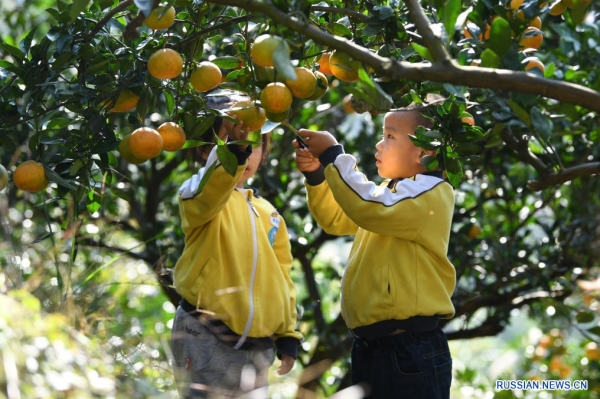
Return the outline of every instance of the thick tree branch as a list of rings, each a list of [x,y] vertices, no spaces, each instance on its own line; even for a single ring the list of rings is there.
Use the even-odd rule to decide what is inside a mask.
[[[536,181],[532,181],[528,183],[528,187],[533,190],[538,191],[542,190],[551,186],[561,184],[579,177],[589,176],[591,175],[600,174],[600,162],[593,162],[571,167]]]
[[[311,11],[316,11],[316,12],[320,11],[330,13],[335,13],[349,16],[359,20],[363,22],[370,22],[371,17],[362,13],[346,8],[341,8],[321,6],[313,5],[311,7]]]
[[[569,83],[540,78],[533,74],[499,69],[460,66],[437,63],[433,65],[427,63],[419,64],[398,61],[377,55],[343,38],[337,37],[311,26],[309,22],[300,19],[293,15],[286,14],[279,10],[269,1],[237,0],[208,0],[213,3],[240,7],[250,11],[261,13],[275,21],[314,40],[319,43],[344,52],[374,69],[380,76],[387,76],[393,79],[408,79],[418,81],[423,81],[427,80],[471,87],[486,88],[498,91],[506,91],[508,87],[513,92],[531,93],[558,100],[562,102],[579,105],[593,111],[600,111],[600,93],[582,86]]]
[[[452,60],[440,39],[433,32],[431,25],[418,0],[406,0],[405,2],[412,20],[415,24],[418,31],[422,36],[426,46],[430,51],[434,59],[434,61],[448,65],[452,64]]]
[[[121,11],[125,9],[134,3],[133,0],[126,0],[118,5],[107,13],[96,25],[92,31],[90,32],[88,37],[92,38],[98,32],[105,26],[112,17]]]

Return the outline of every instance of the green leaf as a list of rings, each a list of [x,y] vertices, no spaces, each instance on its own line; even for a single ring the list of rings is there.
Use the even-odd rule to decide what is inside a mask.
[[[504,58],[508,51],[512,43],[511,32],[511,28],[509,24],[506,20],[501,17],[496,17],[491,26],[491,31],[489,41],[489,46],[500,58]]]
[[[29,52],[34,35],[36,31],[37,27],[34,27],[29,33],[19,44],[19,46],[25,55]]]
[[[420,98],[417,92],[413,89],[411,89],[410,92],[411,97],[413,102],[416,104],[423,104],[423,102]]]
[[[548,116],[543,115],[538,107],[533,107],[530,112],[531,123],[536,131],[541,135],[544,140],[548,140],[552,133],[553,125],[551,121]]]
[[[436,165],[437,167],[438,163],[436,156],[428,155],[426,155],[421,158],[421,165],[425,166],[428,170],[432,170]]]
[[[525,109],[524,109],[518,104],[512,100],[508,100],[508,104],[514,113],[529,127],[531,124],[531,119],[529,115]]]
[[[580,312],[576,314],[576,319],[578,323],[587,323],[592,322],[595,318],[594,314],[591,312]]]
[[[26,60],[26,58],[23,52],[18,48],[10,45],[6,43],[0,43],[0,49],[2,49],[12,56],[17,61],[22,61],[22,62]]]
[[[461,0],[447,0],[444,5],[442,12],[442,19],[445,30],[448,36],[448,39],[450,42],[454,34],[454,30],[457,19],[460,13],[461,4]]]
[[[230,56],[226,56],[224,57],[220,57],[213,60],[211,62],[221,69],[233,69],[238,67],[241,63],[241,61],[236,57]]]
[[[359,78],[359,86],[366,95],[361,98],[371,105],[377,110],[382,112],[390,109],[393,104],[393,100],[367,73],[364,68],[361,67],[358,72]]]
[[[73,185],[51,169],[44,165],[45,173],[48,179],[70,190],[71,191],[75,191],[76,189]]]
[[[463,156],[467,156],[479,154],[481,151],[481,149],[478,144],[466,142],[468,143],[462,143],[454,149],[458,155]]]
[[[587,331],[596,335],[600,337],[600,326],[596,326],[596,327],[591,328],[587,330]]]
[[[346,37],[348,38],[352,38],[352,33],[349,28],[342,24],[335,22],[328,24],[328,29],[330,33],[336,36]]]
[[[70,17],[68,12],[62,12],[58,10],[50,8],[46,9],[46,13],[47,12],[60,23],[67,23],[70,21]]]
[[[84,72],[85,75],[92,75],[101,70],[109,63],[109,59],[104,59],[88,67]]]
[[[146,88],[143,91],[140,96],[140,100],[138,102],[136,106],[136,115],[139,120],[142,124],[145,119],[151,100],[152,100],[151,95],[151,91]]]
[[[422,140],[413,135],[409,135],[409,137],[414,144],[418,147],[422,148],[426,150],[436,150],[441,146],[438,144],[434,144],[424,140]]]
[[[171,92],[165,89],[163,92],[165,97],[167,109],[167,112],[170,116],[173,112],[175,103],[174,101],[174,97],[171,93]]]
[[[238,164],[236,156],[230,151],[226,145],[219,145],[217,149],[217,157],[226,171],[231,175],[234,176],[238,168]]]
[[[153,6],[154,0],[134,0],[135,5],[139,8],[146,17],[148,17],[153,8]]]
[[[186,141],[183,147],[181,148],[184,149],[191,148],[205,145],[209,145],[213,143],[203,141],[193,140],[186,140]]]
[[[448,178],[449,179],[452,186],[456,188],[460,186],[460,181],[462,177],[463,173],[461,168],[458,173],[447,172]]]
[[[217,166],[217,162],[214,162],[206,169],[200,182],[197,190],[195,194],[199,194],[203,189],[212,175]]]
[[[282,78],[287,80],[296,81],[297,77],[289,56],[289,48],[286,42],[282,40],[275,50],[272,56],[278,75]]]
[[[86,9],[89,2],[89,0],[73,0],[73,2],[69,11],[70,21],[71,22],[75,21],[79,14]]]
[[[443,138],[443,134],[441,132],[433,130],[429,130],[425,132],[424,135],[425,136],[428,138],[436,140],[440,140]]]
[[[428,48],[425,47],[416,43],[412,43],[412,46],[417,53],[422,57],[427,60],[431,62],[433,62],[433,58]]]
[[[484,50],[481,56],[482,63],[481,64],[482,67],[491,68],[498,68],[500,64],[501,60],[496,53],[492,50],[488,48],[488,49]]]
[[[115,186],[107,186],[109,191],[110,191],[115,195],[120,198],[128,202],[131,202],[131,199],[129,195],[123,190]]]
[[[554,76],[555,68],[555,64],[556,63],[552,62],[545,68],[544,77],[546,78],[550,78]]]
[[[377,18],[382,21],[386,20],[392,16],[394,15],[394,9],[391,7],[387,5],[382,5],[384,6],[377,6],[373,7],[373,10],[377,12]]]

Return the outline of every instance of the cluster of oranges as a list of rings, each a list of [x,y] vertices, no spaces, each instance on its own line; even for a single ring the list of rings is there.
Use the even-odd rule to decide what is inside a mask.
[[[172,122],[166,122],[161,125],[156,130],[148,127],[139,128],[129,135],[125,136],[119,144],[119,151],[122,157],[129,162],[135,164],[140,164],[159,155],[162,150],[169,151],[178,151],[185,145],[186,137],[184,130],[178,125]]]
[[[542,22],[539,16],[527,21],[524,11],[519,9],[525,0],[509,0],[507,5],[511,10],[507,12],[507,17],[516,19],[523,22],[527,22],[527,26],[518,39],[520,50],[527,54],[535,51],[539,49],[543,43]],[[562,0],[551,7],[550,14],[555,16],[560,15],[569,7],[575,7],[574,0]],[[545,70],[544,64],[536,57],[526,57],[523,61],[525,71],[535,68],[540,70],[543,74]],[[463,30],[466,39],[472,39],[473,36],[471,32],[475,30],[475,25],[471,22],[467,21]],[[479,40],[488,40],[490,35],[491,29],[490,24],[486,24],[485,30],[479,34]],[[479,66],[481,61],[475,60],[471,62],[471,66]],[[540,9],[546,7],[549,3],[540,3]],[[492,19],[492,23],[498,17],[497,16]],[[511,35],[515,37],[514,30]]]

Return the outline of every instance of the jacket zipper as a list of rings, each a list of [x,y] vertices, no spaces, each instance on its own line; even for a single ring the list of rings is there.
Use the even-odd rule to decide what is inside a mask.
[[[253,258],[252,270],[249,293],[249,313],[246,325],[243,333],[240,339],[237,343],[234,348],[239,349],[243,344],[248,336],[251,327],[254,311],[254,304],[253,295],[256,273],[258,252],[257,243],[256,222],[255,217],[259,217],[258,212],[251,202],[251,193],[249,190],[246,196],[252,228],[253,240]]]

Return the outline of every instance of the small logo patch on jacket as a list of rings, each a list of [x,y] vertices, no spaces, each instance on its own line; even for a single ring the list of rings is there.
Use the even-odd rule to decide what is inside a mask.
[[[275,210],[270,216],[270,221],[273,226],[270,230],[268,234],[269,244],[270,242],[271,247],[273,247],[276,235],[280,225],[281,221],[279,217],[279,215]]]

